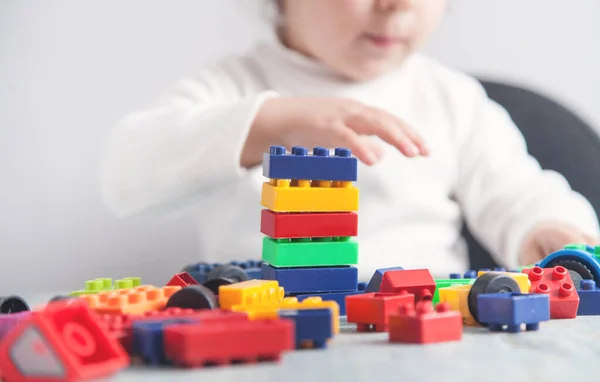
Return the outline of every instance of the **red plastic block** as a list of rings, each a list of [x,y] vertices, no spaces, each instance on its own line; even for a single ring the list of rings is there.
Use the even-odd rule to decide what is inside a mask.
[[[388,331],[389,319],[390,314],[398,311],[401,306],[405,306],[414,307],[414,295],[405,292],[401,294],[385,293],[369,293],[350,296],[346,297],[346,306],[347,322],[356,323],[358,332],[365,332],[369,331],[384,332]]]
[[[278,361],[284,351],[295,349],[295,329],[293,320],[263,320],[230,322],[226,324],[195,325],[189,324],[168,326],[164,330],[165,351],[168,357],[174,364],[187,367],[201,367],[209,364],[222,365],[237,361],[249,363],[264,360]]]
[[[187,272],[182,272],[174,275],[171,279],[166,285],[167,286],[179,286],[184,287],[190,285],[199,285],[199,283]]]
[[[536,267],[527,269],[523,269],[523,273],[527,274],[531,284],[531,288],[530,293],[542,293],[550,295],[550,315],[551,319],[575,318],[577,315],[580,299],[568,270],[560,265],[553,268],[544,268]]]
[[[123,349],[100,322],[95,314],[83,303],[72,303],[56,302],[48,305],[44,310],[33,312],[30,318],[23,321],[8,334],[0,345],[0,368],[6,382],[30,381],[79,381],[107,377],[128,366],[129,358]]]
[[[424,300],[431,301],[436,287],[435,281],[428,269],[417,269],[415,270],[391,270],[384,273],[379,292],[385,293],[398,293],[405,291],[414,295],[415,297],[415,302]]]
[[[304,238],[327,237],[344,237],[357,236],[358,230],[358,215],[353,212],[323,213],[278,213],[264,208],[261,213],[261,232],[266,235],[272,238]]]
[[[389,319],[389,341],[403,343],[418,343],[422,344],[444,342],[461,340],[463,331],[463,321],[460,312],[451,310],[449,303],[440,303],[436,305],[435,312],[431,301],[419,301],[415,307],[402,306],[399,312],[391,315]]]

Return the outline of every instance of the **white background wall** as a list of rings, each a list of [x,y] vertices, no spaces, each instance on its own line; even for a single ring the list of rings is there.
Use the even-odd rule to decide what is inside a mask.
[[[0,0],[0,294],[80,289],[84,280],[99,277],[141,276],[149,283],[162,282],[197,255],[193,225],[184,218],[165,221],[146,217],[120,221],[111,216],[100,200],[98,170],[107,134],[119,116],[149,102],[180,75],[189,73],[224,53],[241,52],[257,39],[267,36],[267,23],[251,5],[264,0],[172,0],[85,1],[75,0]],[[449,0],[452,4],[447,20],[427,51],[454,66],[475,72],[525,83],[555,96],[600,126],[600,50],[598,42],[600,27],[595,21],[600,12],[600,2],[593,0]]]

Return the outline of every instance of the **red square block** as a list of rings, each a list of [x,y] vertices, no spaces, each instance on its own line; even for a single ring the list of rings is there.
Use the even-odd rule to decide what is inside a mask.
[[[383,293],[398,293],[405,291],[414,295],[415,297],[415,301],[420,301],[424,300],[431,301],[436,287],[435,281],[428,269],[417,269],[415,270],[391,270],[384,273],[380,289],[379,291]]]
[[[297,213],[275,212],[264,208],[261,213],[261,233],[273,238],[304,238],[327,237],[348,237],[357,236],[358,230],[358,215],[353,212]]]
[[[391,315],[389,319],[389,341],[400,343],[418,343],[422,344],[457,341],[462,339],[463,327],[463,322],[461,314],[457,311],[450,310],[450,305],[446,303],[439,303],[434,311],[431,301],[419,301],[414,308],[405,306],[401,307],[399,312]]]
[[[527,269],[523,269],[523,273],[527,274],[531,284],[531,288],[530,293],[541,293],[550,295],[550,313],[551,319],[576,318],[580,299],[568,270],[562,266],[558,266],[553,268],[544,268],[536,267]]]
[[[390,314],[398,311],[403,306],[408,306],[412,308],[414,305],[414,295],[407,293],[400,294],[386,293],[366,293],[346,297],[346,306],[347,322],[356,323],[358,332],[364,332],[373,330],[377,332],[384,332],[388,330],[389,318]]]

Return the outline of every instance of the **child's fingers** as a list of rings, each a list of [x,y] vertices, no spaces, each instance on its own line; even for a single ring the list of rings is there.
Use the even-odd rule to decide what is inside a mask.
[[[344,124],[340,122],[340,123],[333,126],[333,131],[335,135],[335,139],[336,145],[338,145],[349,148],[358,159],[368,165],[372,165],[378,162],[380,155],[371,151],[370,146],[361,136]]]
[[[366,107],[347,121],[347,125],[352,129],[359,134],[368,135],[374,135],[378,136],[382,139],[395,147],[406,156],[411,157],[418,156],[420,151],[419,149],[405,133],[404,128],[397,124],[397,122],[386,113],[380,110],[374,108]]]
[[[407,123],[396,116],[390,115],[390,119],[391,117],[399,127],[400,125],[404,132],[412,142],[419,150],[420,155],[426,156],[430,154],[429,149],[423,138],[416,132],[414,128]]]

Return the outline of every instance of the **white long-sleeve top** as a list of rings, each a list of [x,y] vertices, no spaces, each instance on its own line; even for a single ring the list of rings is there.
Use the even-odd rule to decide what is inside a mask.
[[[474,234],[503,266],[517,266],[518,249],[526,233],[537,223],[551,220],[565,222],[593,235],[598,233],[597,217],[588,202],[580,195],[572,191],[564,178],[557,173],[541,170],[538,162],[528,155],[523,137],[504,109],[489,99],[476,79],[445,67],[421,54],[415,54],[395,70],[369,82],[353,83],[341,79],[324,66],[276,43],[262,43],[243,56],[230,57],[177,84],[174,90],[154,106],[128,115],[117,125],[108,148],[103,175],[104,192],[107,203],[116,214],[123,216],[154,209],[163,210],[185,207],[196,215],[200,246],[199,261],[219,261],[260,259],[263,236],[260,232],[261,184],[265,181],[260,166],[247,170],[240,166],[241,150],[256,112],[267,97],[288,96],[346,97],[381,108],[405,120],[423,136],[432,152],[429,157],[409,159],[384,142],[384,158],[373,167],[359,165],[359,178],[355,185],[360,189],[359,225],[359,276],[365,280],[378,268],[398,265],[407,268],[429,268],[434,275],[445,276],[451,272],[462,272],[469,266],[466,248],[459,231],[464,218]]]

